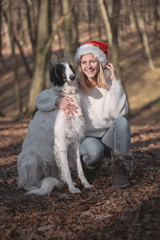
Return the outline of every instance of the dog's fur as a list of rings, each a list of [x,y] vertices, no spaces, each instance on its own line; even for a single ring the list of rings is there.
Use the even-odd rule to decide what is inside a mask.
[[[90,188],[91,186],[85,178],[81,164],[79,149],[79,145],[84,133],[84,121],[80,106],[80,99],[77,93],[77,81],[74,70],[71,65],[63,61],[51,69],[50,78],[53,86],[51,87],[57,96],[69,96],[74,100],[74,104],[78,107],[78,112],[73,116],[66,117],[62,110],[58,109],[58,108],[48,112],[38,111],[29,125],[27,134],[22,146],[22,150],[17,160],[18,176],[18,187],[28,190],[27,194],[35,194],[42,195],[50,193],[54,188],[62,185],[67,182],[70,193],[78,193],[81,191],[73,185],[68,159],[76,160],[78,175],[82,183],[86,188]]]

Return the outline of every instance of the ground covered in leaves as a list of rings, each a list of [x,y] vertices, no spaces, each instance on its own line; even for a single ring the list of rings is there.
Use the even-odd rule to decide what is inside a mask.
[[[0,120],[0,183],[0,240],[18,239],[33,240],[50,239],[74,239],[78,240],[107,239],[116,239],[120,240],[131,239],[142,240],[160,239],[160,193],[159,189],[160,181],[160,126],[156,125],[152,126],[144,126],[131,125],[132,139],[131,149],[134,154],[134,175],[130,182],[130,186],[125,189],[112,189],[111,178],[110,163],[109,159],[105,159],[92,188],[88,190],[83,188],[79,180],[76,181],[77,185],[81,190],[81,194],[69,194],[67,187],[57,190],[46,196],[26,196],[24,190],[18,190],[16,185],[17,175],[16,162],[27,128],[29,120],[24,119],[19,122],[12,122],[6,118]]]

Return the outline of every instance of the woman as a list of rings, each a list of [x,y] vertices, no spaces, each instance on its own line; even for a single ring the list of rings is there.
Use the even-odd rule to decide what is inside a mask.
[[[95,41],[89,41],[79,47],[76,52],[74,60],[79,67],[79,90],[81,95],[82,111],[83,112],[86,124],[86,131],[85,138],[80,147],[80,152],[83,166],[85,171],[92,172],[96,171],[101,164],[105,155],[110,155],[112,149],[112,170],[113,186],[120,187],[124,187],[128,185],[128,174],[132,169],[132,161],[130,153],[130,129],[128,121],[123,116],[128,112],[128,105],[124,91],[120,81],[116,78],[116,72],[112,64],[108,62],[108,47],[106,43]],[[72,99],[68,97],[57,98],[48,90],[42,92],[37,98],[36,103],[38,108],[42,111],[52,111],[56,106],[62,110],[68,118],[70,114],[75,115],[78,110]]]

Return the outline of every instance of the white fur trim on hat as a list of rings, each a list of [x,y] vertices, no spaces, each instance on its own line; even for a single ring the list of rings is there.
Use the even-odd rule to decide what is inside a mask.
[[[81,56],[88,54],[93,54],[102,65],[104,68],[107,62],[108,62],[106,54],[98,47],[91,44],[85,44],[81,46],[77,49],[74,59],[74,60],[76,64],[79,64],[81,59]]]

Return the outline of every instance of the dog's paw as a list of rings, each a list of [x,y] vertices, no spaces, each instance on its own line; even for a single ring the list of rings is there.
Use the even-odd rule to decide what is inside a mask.
[[[70,187],[69,190],[69,191],[74,194],[75,193],[81,193],[81,191],[77,188],[73,186],[74,187]]]
[[[84,182],[84,187],[87,188],[91,188],[93,186],[87,182],[85,184]]]

